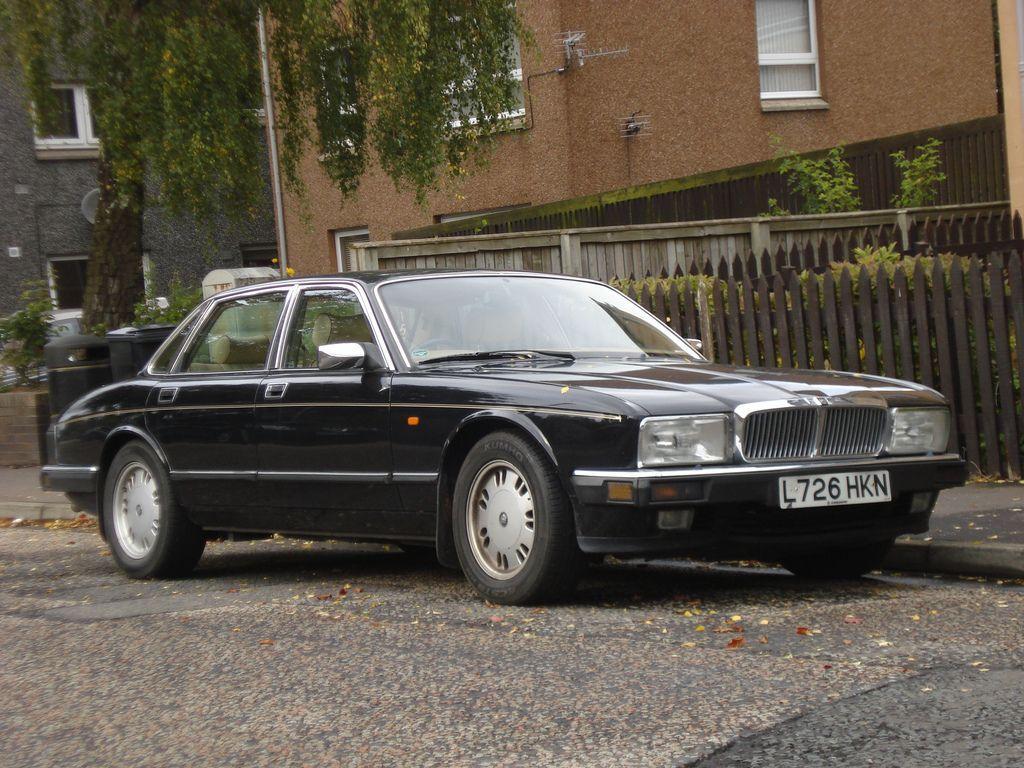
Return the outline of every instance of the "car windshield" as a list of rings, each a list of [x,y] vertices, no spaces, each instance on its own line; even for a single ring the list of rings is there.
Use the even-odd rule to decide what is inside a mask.
[[[666,357],[694,360],[700,356],[634,303],[612,287],[590,282],[533,276],[482,275],[402,280],[383,285],[378,293],[409,359],[417,365],[449,359],[501,359],[502,352],[554,360],[587,357],[633,358]]]

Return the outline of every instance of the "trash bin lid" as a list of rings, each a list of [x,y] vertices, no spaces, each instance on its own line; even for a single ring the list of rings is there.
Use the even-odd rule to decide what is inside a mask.
[[[48,342],[44,347],[44,360],[47,368],[73,367],[77,365],[86,365],[109,358],[109,343],[103,338],[91,335],[79,334],[58,337]]]

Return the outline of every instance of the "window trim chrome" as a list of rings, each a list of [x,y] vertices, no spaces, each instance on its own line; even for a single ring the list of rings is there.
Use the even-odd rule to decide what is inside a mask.
[[[167,371],[157,372],[153,370],[154,362],[164,350],[179,334],[179,329],[188,324],[194,317],[199,321],[208,309],[207,302],[202,302],[185,317],[160,345],[151,357],[144,370],[146,374],[153,376],[163,376],[168,375],[174,370],[181,348],[168,365]],[[185,335],[185,340],[182,345],[182,349],[187,345],[190,337],[196,329],[194,328]],[[197,327],[201,323],[197,321]]]
[[[280,331],[280,324],[288,307],[289,298],[296,289],[296,284],[280,284],[276,280],[243,289],[215,295],[206,300],[205,308],[196,326],[191,332],[179,351],[171,367],[167,373],[160,374],[151,372],[147,366],[147,373],[156,376],[180,376],[199,377],[220,376],[236,374],[243,375],[252,375],[266,372]],[[181,371],[180,367],[196,342],[199,334],[217,307],[227,302],[273,292],[285,293],[282,309],[278,319],[267,356],[262,367],[242,370],[201,372],[197,371]]]
[[[355,295],[367,320],[376,344],[381,353],[385,367],[390,372],[394,372],[395,366],[390,350],[386,343],[386,337],[378,321],[371,302],[362,284],[351,279],[339,278],[293,284],[294,297],[286,308],[288,315],[286,324],[280,327],[271,359],[274,363],[267,369],[276,372],[298,372],[316,370],[312,368],[284,368],[283,364],[289,335],[297,318],[301,295],[308,291],[347,289]]]

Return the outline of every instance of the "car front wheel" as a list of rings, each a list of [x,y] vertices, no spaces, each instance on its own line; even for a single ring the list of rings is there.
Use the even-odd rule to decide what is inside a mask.
[[[142,442],[125,444],[116,454],[106,473],[103,510],[105,530],[113,558],[128,575],[137,578],[165,577],[185,574],[193,569],[203,552],[205,541],[202,530],[193,524],[175,503],[167,471],[153,450]]]
[[[798,577],[828,579],[848,579],[857,578],[880,567],[894,542],[887,540],[854,547],[827,549],[815,552],[790,555],[782,559],[782,565]]]
[[[585,562],[577,546],[571,505],[550,462],[531,442],[512,432],[496,432],[484,438],[472,448],[462,466],[454,489],[453,530],[459,560],[466,577],[481,595],[492,602],[507,604],[526,604],[559,598],[573,591]]]

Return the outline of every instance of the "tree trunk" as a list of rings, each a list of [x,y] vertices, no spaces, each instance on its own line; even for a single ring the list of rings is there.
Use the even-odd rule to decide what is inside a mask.
[[[142,265],[142,225],[144,205],[144,191],[142,185],[117,186],[113,178],[108,161],[101,155],[98,170],[98,180],[100,192],[95,224],[93,228],[92,248],[87,270],[82,321],[84,328],[91,329],[98,325],[113,329],[129,324],[134,316],[134,305],[144,297],[144,287]]]

